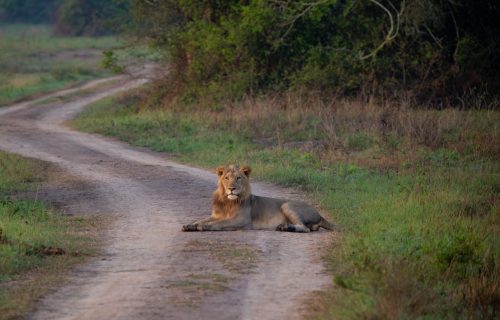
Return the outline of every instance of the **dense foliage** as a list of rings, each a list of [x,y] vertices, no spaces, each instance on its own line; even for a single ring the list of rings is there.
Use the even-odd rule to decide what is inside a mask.
[[[169,56],[179,88],[190,96],[214,95],[235,97],[264,88],[306,87],[348,94],[376,95],[383,98],[396,94],[405,93],[421,102],[432,102],[439,105],[454,104],[467,94],[498,93],[499,85],[498,76],[500,61],[500,6],[495,0],[421,0],[411,1],[301,0],[297,1],[275,0],[151,0],[147,1],[135,0],[133,6],[136,33],[149,39]]]
[[[128,1],[102,0],[65,0],[59,9],[55,27],[56,32],[61,34],[74,36],[89,35],[98,35],[109,34],[110,32],[117,31],[116,27],[127,14],[128,5]]]
[[[124,24],[129,17],[129,0],[23,0],[0,0],[0,21],[7,22],[42,23],[54,23],[54,27],[57,34],[73,36],[90,35],[90,36],[107,34],[118,31],[118,27]]]
[[[27,22],[36,23],[49,22],[53,20],[55,12],[63,0],[46,0],[42,1],[38,0],[0,0],[0,20],[4,22]]]

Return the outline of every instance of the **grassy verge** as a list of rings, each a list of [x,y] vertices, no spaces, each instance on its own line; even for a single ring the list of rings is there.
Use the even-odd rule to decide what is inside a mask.
[[[45,163],[5,153],[0,152],[0,319],[8,319],[18,317],[30,309],[35,301],[55,286],[63,282],[65,278],[65,272],[72,266],[82,261],[95,251],[96,242],[89,230],[97,230],[98,220],[78,217],[64,217],[55,213],[36,199],[36,187],[45,177],[45,173],[48,168]],[[35,199],[19,198],[20,193],[29,194],[35,194]]]
[[[101,37],[97,38],[85,37],[56,37],[51,35],[50,27],[43,25],[2,25],[0,31],[0,68],[2,72],[0,76],[0,106],[4,106],[15,101],[42,93],[60,89],[109,74],[101,67],[102,51],[111,49],[120,45],[119,41],[112,37]]]
[[[141,107],[142,92],[101,101],[89,107],[74,123],[77,128],[120,138],[133,144],[173,154],[178,160],[206,167],[227,163],[247,163],[252,165],[257,178],[304,190],[345,227],[341,243],[332,246],[327,259],[334,271],[335,288],[323,298],[323,313],[319,318],[352,319],[362,318],[379,319],[425,318],[434,319],[489,318],[498,317],[500,300],[500,216],[499,111],[415,110],[390,107],[370,107],[352,102],[333,102],[329,105],[319,98],[283,97],[246,100],[240,103],[200,108],[188,105],[159,109]]]

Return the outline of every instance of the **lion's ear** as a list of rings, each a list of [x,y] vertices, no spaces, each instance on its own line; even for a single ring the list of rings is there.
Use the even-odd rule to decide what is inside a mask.
[[[219,177],[223,175],[225,168],[222,166],[220,166],[216,168],[216,173]]]
[[[251,167],[249,166],[244,166],[239,170],[242,172],[248,177],[250,176],[251,171]]]

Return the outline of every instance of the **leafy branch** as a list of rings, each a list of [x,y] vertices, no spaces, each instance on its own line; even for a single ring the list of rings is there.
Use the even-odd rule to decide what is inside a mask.
[[[400,10],[398,12],[393,4],[389,2],[392,9],[396,11],[396,24],[395,24],[393,15],[389,9],[376,0],[368,0],[375,4],[385,11],[388,16],[390,23],[390,27],[388,33],[384,39],[374,50],[369,53],[365,55],[360,55],[360,60],[365,60],[375,55],[398,35],[399,31],[401,14],[402,16],[405,6],[405,1],[402,1]]]

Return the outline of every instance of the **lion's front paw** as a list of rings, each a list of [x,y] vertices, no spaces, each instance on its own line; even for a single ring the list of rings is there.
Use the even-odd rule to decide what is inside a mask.
[[[197,225],[193,224],[187,224],[189,225],[185,225],[182,227],[182,231],[186,232],[193,231],[198,231],[198,229]]]

